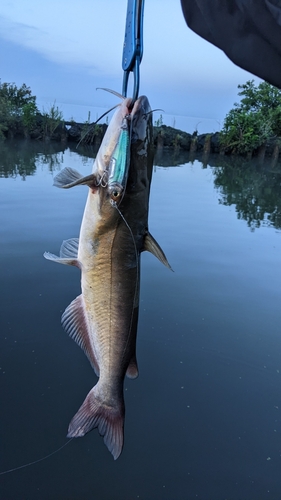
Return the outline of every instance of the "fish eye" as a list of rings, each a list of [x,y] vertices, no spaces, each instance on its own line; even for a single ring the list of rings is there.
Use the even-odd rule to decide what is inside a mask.
[[[109,188],[109,194],[111,201],[116,202],[120,202],[123,196],[124,189],[122,185],[117,182],[113,182]]]
[[[121,191],[120,191],[116,189],[114,189],[111,193],[111,198],[113,201],[117,201],[120,197],[121,195]]]

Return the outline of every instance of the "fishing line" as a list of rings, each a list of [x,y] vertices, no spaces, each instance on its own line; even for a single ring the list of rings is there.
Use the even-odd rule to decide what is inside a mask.
[[[132,311],[130,325],[130,334],[131,332],[132,327],[134,312],[134,305],[136,300],[137,292],[139,284],[139,264],[138,253],[135,239],[131,228],[121,211],[119,209],[116,202],[114,200],[110,200],[111,205],[116,209],[127,227],[131,235],[134,246],[136,260],[137,276],[135,289],[133,306]],[[132,135],[132,121],[130,121],[130,143],[131,145]],[[129,339],[129,335],[126,344],[124,348],[123,355],[124,355]]]
[[[4,471],[0,472],[0,475],[2,475],[10,473],[26,467],[28,467],[37,463],[45,460],[49,458],[57,453],[67,446],[74,438],[75,437],[71,438],[63,445],[54,451],[47,455],[41,458],[31,462],[14,468]]]
[[[121,105],[119,104],[117,104],[101,115],[96,121],[91,124],[90,124],[88,129],[78,143],[76,147],[76,150],[78,147],[85,138],[91,131],[94,127],[102,118],[115,109],[119,106]],[[116,91],[106,88],[99,88],[99,87],[95,89],[98,90],[103,90],[107,92],[111,93],[124,101],[125,97]],[[155,111],[164,111],[161,109],[156,109]],[[153,111],[153,110],[152,109],[151,114]]]
[[[116,208],[116,209],[126,225],[129,230],[133,241],[135,253],[137,265],[137,279],[139,278],[139,274],[138,267],[139,269],[138,260],[138,256],[136,244],[134,236],[132,231],[131,228],[123,215],[119,209],[115,201],[112,200],[110,201],[113,207]],[[134,300],[136,296],[136,291],[135,293],[135,295]]]
[[[118,104],[114,106],[101,115],[96,121],[91,124],[90,124],[88,129],[78,143],[76,147],[76,150],[78,147],[85,138],[91,131],[94,127],[102,118],[115,109],[119,106],[121,105],[119,104]]]
[[[135,253],[136,260],[136,264],[137,276],[133,304],[134,304],[136,299],[139,280],[139,265],[138,254],[135,239],[131,228],[123,215],[119,209],[115,201],[111,200],[110,202],[112,206],[116,209],[127,227],[128,228],[133,241]],[[134,311],[134,305],[133,305],[130,324],[130,334],[131,332],[133,319]],[[128,338],[123,353],[124,354],[129,340],[129,336]]]
[[[135,254],[137,263],[137,272],[138,270],[138,261],[137,257],[138,257],[136,244],[134,236],[132,231],[131,228],[123,215],[119,209],[115,201],[111,200],[111,203],[114,208],[116,208],[116,209],[121,217],[125,223],[130,232],[134,245]],[[137,279],[138,277],[138,271],[137,273]]]
[[[80,144],[91,131],[96,124],[105,116],[116,108],[121,105],[119,103],[111,108],[99,117],[96,121],[89,125],[89,127],[85,134],[81,138],[76,147],[76,150]],[[123,100],[125,99],[125,97],[116,91],[106,88],[99,88],[99,87],[95,89],[98,90],[103,90],[107,92],[111,93],[116,96]]]
[[[137,290],[139,278],[139,265],[138,254],[135,239],[131,228],[127,221],[119,209],[116,202],[114,200],[110,200],[110,201],[112,205],[118,212],[125,224],[129,230],[134,246],[136,261],[137,273],[137,277],[135,290],[134,299],[134,305],[135,303],[136,296],[137,294]],[[130,139],[130,143],[131,145],[132,135],[132,120],[130,118],[129,122],[130,124],[129,133]],[[134,307],[133,307],[131,319],[130,330],[131,332],[132,323],[133,319]],[[108,89],[103,89],[106,90]]]

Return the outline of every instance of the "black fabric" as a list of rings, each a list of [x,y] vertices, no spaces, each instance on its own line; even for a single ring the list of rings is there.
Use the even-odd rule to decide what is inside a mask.
[[[188,26],[196,33],[224,51],[227,56],[237,65],[276,86],[281,88],[281,0],[181,0],[183,13]]]

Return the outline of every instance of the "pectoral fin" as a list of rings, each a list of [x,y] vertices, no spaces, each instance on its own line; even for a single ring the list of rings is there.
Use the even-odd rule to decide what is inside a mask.
[[[87,185],[92,188],[98,185],[96,177],[94,174],[90,174],[89,176],[83,177],[79,172],[72,168],[66,167],[54,178],[54,186],[61,188],[67,189],[79,185]]]
[[[173,270],[172,269],[163,251],[160,246],[150,233],[148,232],[145,237],[144,240],[144,245],[143,249],[150,252],[151,253],[156,257],[167,267],[171,270]]]
[[[70,238],[72,239],[64,240],[60,249],[60,255],[59,257],[51,253],[47,252],[44,253],[44,257],[49,260],[59,263],[67,265],[71,265],[81,267],[80,263],[78,259],[78,252],[79,238]]]

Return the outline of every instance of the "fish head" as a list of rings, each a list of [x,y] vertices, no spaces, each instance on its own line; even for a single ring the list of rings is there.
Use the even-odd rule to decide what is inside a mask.
[[[151,145],[152,127],[152,120],[150,104],[146,96],[140,96],[132,105],[132,99],[125,99],[122,107],[120,131],[119,138],[113,153],[110,159],[108,169],[108,189],[112,203],[120,204],[126,191],[128,176],[130,175],[130,171],[139,168],[139,164],[131,161],[131,150],[134,151],[137,144],[137,152],[138,156],[147,157],[148,151]]]
[[[130,110],[131,98],[125,98],[117,108],[109,124],[98,153],[93,168],[93,172],[96,179],[96,183],[100,196],[100,204],[105,205],[119,205],[124,195],[127,183],[130,160]]]
[[[126,193],[133,195],[146,191],[146,199],[148,196],[152,175],[154,154],[153,139],[152,112],[147,96],[140,96],[136,101],[132,109],[130,117],[131,123],[131,137],[130,160],[130,164],[129,175],[127,183]]]
[[[149,187],[151,179],[153,162],[152,119],[151,109],[147,97],[141,96],[132,104],[132,98],[125,98],[115,112],[110,122],[95,162],[96,166],[94,171],[98,186],[94,189],[93,194],[98,193],[99,210],[109,221],[111,213],[113,218],[118,214],[114,208],[119,207],[126,193],[133,194]]]
[[[151,128],[152,124],[152,114],[150,105],[147,96],[140,96],[135,102],[130,115],[132,126],[131,142],[134,143],[138,141],[142,142],[144,147],[146,146],[150,137]]]

